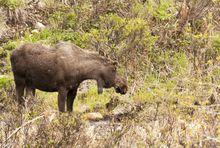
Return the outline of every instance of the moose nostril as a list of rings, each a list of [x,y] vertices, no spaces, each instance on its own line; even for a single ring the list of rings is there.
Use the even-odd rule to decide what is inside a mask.
[[[117,94],[118,93],[122,92],[121,91],[121,90],[118,86],[116,89]]]

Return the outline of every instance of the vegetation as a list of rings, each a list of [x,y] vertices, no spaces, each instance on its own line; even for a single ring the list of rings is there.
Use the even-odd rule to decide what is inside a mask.
[[[107,147],[111,146],[118,147],[214,147],[220,146],[220,37],[219,33],[220,7],[220,0],[130,0],[124,1],[114,0],[110,1],[104,0],[97,1],[89,0],[43,0],[37,1],[15,0],[0,0],[0,37],[0,145],[8,147],[23,147],[59,146],[64,147],[68,146],[75,147]],[[20,111],[18,104],[14,101],[15,93],[12,74],[9,59],[12,50],[26,42],[38,42],[52,46],[61,40],[69,41],[81,47],[96,51],[120,63],[118,71],[129,80],[129,91],[127,95],[121,96],[115,93],[113,89],[106,90],[103,95],[98,95],[96,85],[91,82],[82,84],[74,106],[74,112],[60,115],[57,111],[56,93],[49,93],[38,91],[36,98],[26,98],[26,108]],[[100,112],[103,116],[102,121],[91,121],[86,118],[87,112]],[[83,105],[88,107],[82,112]],[[35,24],[41,24],[41,28]]]

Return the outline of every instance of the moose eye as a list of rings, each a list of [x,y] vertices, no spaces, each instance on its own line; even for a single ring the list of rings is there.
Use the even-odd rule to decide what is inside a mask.
[[[113,68],[112,72],[116,72],[116,68],[117,67]]]

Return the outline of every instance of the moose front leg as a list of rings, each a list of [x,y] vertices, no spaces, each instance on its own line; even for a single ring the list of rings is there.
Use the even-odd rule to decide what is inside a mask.
[[[62,88],[60,88],[58,92],[58,107],[60,112],[65,112],[65,105],[67,94],[68,91],[66,89]]]
[[[67,95],[67,103],[66,101],[67,105],[67,111],[72,112],[73,108],[73,103],[77,93],[77,88],[70,90]]]
[[[98,81],[97,79],[98,92],[98,94],[102,94],[103,92],[103,80],[99,79]]]

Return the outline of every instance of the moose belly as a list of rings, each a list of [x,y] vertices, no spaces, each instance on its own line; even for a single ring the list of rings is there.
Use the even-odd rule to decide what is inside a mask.
[[[41,90],[41,91],[52,92],[57,92],[57,87],[55,87],[47,85],[41,85],[37,84],[36,86],[35,84],[35,88]]]
[[[55,81],[53,76],[48,77],[47,75],[46,77],[43,75],[30,75],[26,77],[26,85],[31,86],[33,88],[48,92],[54,92],[58,90],[57,87],[58,89],[58,84],[56,80]]]

